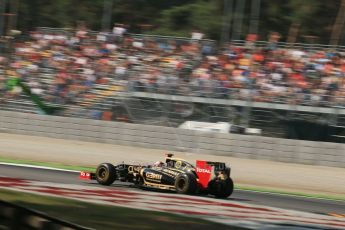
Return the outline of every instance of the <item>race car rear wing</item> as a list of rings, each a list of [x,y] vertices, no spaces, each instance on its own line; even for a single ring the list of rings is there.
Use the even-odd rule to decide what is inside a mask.
[[[203,188],[207,188],[210,180],[213,176],[211,175],[217,175],[220,171],[225,172],[229,177],[230,175],[230,168],[225,166],[227,165],[223,162],[215,162],[209,161],[197,160],[195,170],[197,175],[199,179],[199,183]]]
[[[199,183],[205,190],[208,186],[208,184],[211,178],[212,174],[212,165],[208,164],[208,162],[200,160],[197,160],[196,162],[195,173],[197,174],[199,181]]]
[[[211,166],[214,166],[215,167],[214,170],[217,171],[225,170],[226,168],[226,164],[223,162],[217,162],[207,161],[207,164]]]

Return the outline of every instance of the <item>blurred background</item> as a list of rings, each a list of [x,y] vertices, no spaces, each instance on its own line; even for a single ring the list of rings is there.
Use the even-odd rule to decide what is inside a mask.
[[[187,122],[203,122],[197,124],[206,126],[211,123],[216,123],[234,133],[319,141],[325,141],[345,143],[345,39],[344,35],[345,11],[345,0],[326,1],[298,0],[281,1],[267,0],[178,0],[165,1],[145,0],[57,0],[50,2],[39,0],[0,0],[0,109],[4,110],[136,123],[175,127],[186,127]]]
[[[173,0],[169,1],[139,0],[130,1],[120,0],[59,0],[49,3],[42,0],[27,1],[23,0],[1,0],[2,22],[2,33],[6,32],[6,29],[17,29],[24,32],[32,31],[37,27],[74,28],[82,21],[91,30],[101,30],[110,31],[114,22],[121,23],[125,25],[131,33],[142,33],[188,37],[193,30],[200,30],[207,38],[218,40],[223,36],[228,39],[245,39],[248,33],[257,33],[260,39],[265,40],[272,30],[280,33],[283,41],[287,41],[293,30],[296,30],[293,41],[304,42],[310,42],[326,44],[330,43],[330,36],[338,22],[340,44],[343,44],[342,23],[342,0],[335,0],[331,2],[306,0],[292,0],[281,2],[270,0],[247,0],[243,1],[229,0],[217,0],[213,1],[201,0]],[[230,27],[227,35],[223,34],[226,26]]]
[[[312,224],[310,228],[343,226],[344,214],[344,147],[345,137],[345,0],[133,0],[0,0],[0,150],[0,162],[25,163],[77,170],[70,172],[4,165],[0,165],[0,197],[12,203],[1,202],[0,217],[7,220],[11,229],[18,229],[27,221],[41,229],[56,229],[57,218],[103,229],[131,229],[137,227],[151,229],[185,229],[185,222],[192,229],[225,229],[221,225],[173,216],[170,204],[176,204],[176,213],[216,220],[220,223],[235,223],[253,228],[292,229]],[[77,179],[80,171],[95,171],[95,166],[101,162],[155,162],[166,151],[177,151],[179,155],[193,161],[198,157],[208,160],[231,163],[231,177],[235,179],[236,192],[227,202],[186,199],[188,205],[172,199],[162,200],[161,207],[153,209],[163,194],[141,199],[135,189],[118,184],[101,190],[94,184],[81,182]],[[103,196],[108,203],[141,207],[156,210],[168,210],[168,214],[137,212],[116,207],[99,206],[18,193],[4,188],[70,197],[101,200]],[[17,204],[40,210],[38,221],[34,220],[30,211],[12,205]],[[209,205],[204,211],[201,204],[215,204],[214,210]],[[56,219],[41,214],[42,210]],[[300,211],[312,213],[309,217]],[[0,229],[6,229],[1,220]],[[271,212],[270,207],[280,208]],[[223,135],[231,132],[238,135]]]

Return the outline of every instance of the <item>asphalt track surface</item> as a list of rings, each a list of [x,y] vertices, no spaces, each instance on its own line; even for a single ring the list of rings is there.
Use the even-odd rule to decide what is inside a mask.
[[[251,191],[235,190],[230,199],[251,204],[268,206],[299,211],[302,211],[320,214],[337,213],[345,213],[345,201],[336,201],[321,199],[310,198],[276,194],[256,192]],[[71,184],[82,185],[86,185],[91,187],[100,186],[97,182],[87,182],[79,179],[79,174],[75,172],[69,172],[56,170],[44,169],[25,167],[4,165],[0,165],[0,176],[4,176],[9,177],[47,182]],[[128,190],[138,190],[138,189],[128,184],[115,182],[111,187],[122,188]]]
[[[195,160],[203,160],[224,162],[231,167],[231,174],[236,184],[246,187],[263,188],[272,190],[306,194],[319,194],[332,197],[344,197],[345,185],[344,180],[345,168],[340,168],[300,164],[295,164],[265,160],[237,158],[233,156],[222,156],[198,153],[180,152],[173,151],[177,158],[182,158],[189,162],[195,162]],[[155,149],[100,143],[32,136],[3,133],[0,132],[0,157],[7,159],[52,163],[67,165],[96,167],[101,162],[113,162],[142,163],[151,164],[159,159],[164,160],[164,154],[172,151],[161,149]]]

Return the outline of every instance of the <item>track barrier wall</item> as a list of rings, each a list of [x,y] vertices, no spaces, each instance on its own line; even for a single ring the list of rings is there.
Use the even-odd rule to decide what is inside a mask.
[[[345,168],[345,144],[284,139],[258,136],[253,136],[233,134],[226,134],[187,130],[167,127],[95,120],[65,117],[41,115],[15,112],[0,111],[0,132],[38,136],[103,143],[176,151],[192,152],[202,154],[209,154],[263,160],[277,161],[281,162],[338,167]]]

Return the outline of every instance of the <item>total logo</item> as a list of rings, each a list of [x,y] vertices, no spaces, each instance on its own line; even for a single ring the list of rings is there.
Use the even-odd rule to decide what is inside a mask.
[[[200,168],[196,168],[196,171],[200,173],[209,173],[210,175],[211,171],[212,170]]]

